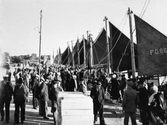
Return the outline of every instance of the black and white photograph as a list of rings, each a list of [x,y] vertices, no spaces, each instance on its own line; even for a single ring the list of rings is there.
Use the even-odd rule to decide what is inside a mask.
[[[167,125],[167,24],[167,0],[0,0],[0,125],[102,125]]]

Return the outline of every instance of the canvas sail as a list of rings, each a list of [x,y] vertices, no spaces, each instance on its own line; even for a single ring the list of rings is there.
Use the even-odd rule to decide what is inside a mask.
[[[87,56],[88,52],[87,54],[88,50],[87,43],[88,45],[88,43],[86,39],[82,39],[81,43],[80,41],[79,49],[80,61],[80,65],[83,65],[84,63],[84,42],[85,40],[85,45],[86,51],[85,49],[86,53],[85,51],[86,55],[85,55],[87,59],[88,55]],[[87,60],[86,59],[86,61],[87,61]]]
[[[95,43],[93,45],[93,56],[94,60],[93,58],[94,65],[98,65],[96,66],[101,65],[107,65],[107,58],[104,58],[107,56],[107,52],[106,49],[107,51],[106,42],[106,33],[105,29],[102,29],[95,41]]]
[[[145,75],[149,76],[154,75],[166,75],[167,73],[167,37],[150,25],[146,22],[142,20],[142,19],[135,15],[134,14],[135,19],[136,31],[137,42],[138,52],[138,69],[139,75]]]
[[[130,39],[124,34],[116,27],[110,22],[109,23],[110,31],[110,35],[111,39],[110,40],[110,47],[112,44],[112,48],[110,49],[113,49],[112,54],[113,62],[111,59],[111,61],[113,65],[113,67],[112,67],[114,71],[122,71],[129,70],[129,72],[132,68],[131,59],[131,52],[130,43]],[[137,48],[136,44],[134,44],[135,60],[136,66],[137,64]],[[136,68],[137,70],[137,67]]]
[[[73,49],[74,53],[74,59],[75,65],[79,65],[78,58],[79,53],[78,50],[79,50],[78,47],[78,43],[77,41]]]
[[[67,47],[63,53],[62,56],[62,65],[71,65],[71,64],[72,60],[71,62],[72,58],[72,55],[69,47]]]
[[[111,67],[112,71],[124,71],[126,70],[131,71],[132,67],[131,62],[131,57],[130,42],[129,38],[125,35],[117,28],[110,22],[109,21],[110,33],[111,39],[109,40],[110,42],[110,54],[112,60],[111,61]],[[107,65],[107,53],[106,36],[106,32],[103,28],[98,37],[93,45],[94,63],[96,65]],[[137,55],[137,48],[135,43],[134,45],[135,53],[135,55]],[[137,60],[137,56],[136,56],[136,60]],[[137,63],[137,61],[135,62]]]

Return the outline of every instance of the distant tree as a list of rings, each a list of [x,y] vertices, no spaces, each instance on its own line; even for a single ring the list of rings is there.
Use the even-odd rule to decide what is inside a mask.
[[[24,55],[23,58],[25,60],[30,60],[31,56],[29,55]]]
[[[10,54],[8,52],[4,52],[4,63],[10,63]]]
[[[23,59],[22,60],[21,56],[12,56],[11,59],[11,63],[22,63]]]

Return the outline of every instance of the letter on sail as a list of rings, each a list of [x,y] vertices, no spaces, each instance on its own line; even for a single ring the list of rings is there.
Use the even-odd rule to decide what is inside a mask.
[[[166,75],[167,73],[167,55],[166,51],[167,45],[167,37],[160,32],[154,28],[137,16],[135,15],[136,33],[137,38],[138,56],[138,69],[139,75],[157,75],[161,74],[162,75]]]

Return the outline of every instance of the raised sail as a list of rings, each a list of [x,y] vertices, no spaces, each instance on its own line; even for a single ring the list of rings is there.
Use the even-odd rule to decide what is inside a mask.
[[[94,65],[107,65],[107,58],[106,43],[106,33],[105,29],[102,29],[95,41],[95,43],[93,45],[93,53],[94,61]]]
[[[112,41],[112,46],[111,51],[112,49],[113,62],[112,60],[113,66],[113,70],[115,71],[119,71],[130,70],[132,69],[131,58],[130,41],[130,39],[117,28],[110,22],[109,21],[110,30],[110,34],[111,38],[110,43],[110,45]],[[134,45],[135,55],[137,55],[137,48],[135,43]],[[135,63],[137,62],[136,60]]]
[[[167,37],[160,32],[144,21],[140,18],[138,16],[134,15],[135,19],[136,31],[137,42],[138,50],[138,69],[139,75],[148,75],[146,76],[155,75],[166,75],[167,73]]]
[[[62,65],[70,65],[71,63],[72,56],[71,51],[69,47],[67,47],[63,53],[62,56]],[[69,64],[69,62],[70,62],[70,63]]]
[[[111,67],[112,71],[121,71],[130,70],[132,69],[131,62],[131,58],[130,43],[129,38],[125,35],[117,28],[111,23],[109,21],[110,34],[111,38],[110,39],[110,53],[112,57],[111,63]],[[105,29],[101,29],[103,30],[99,33],[99,35],[95,41],[94,45],[93,45],[94,63],[96,65],[100,65],[107,66],[107,60],[106,37],[106,33]],[[137,49],[136,44],[134,45],[135,49],[135,54],[137,54]]]

